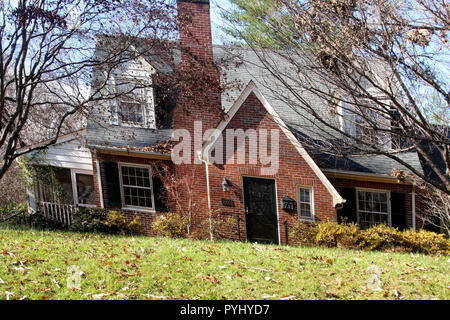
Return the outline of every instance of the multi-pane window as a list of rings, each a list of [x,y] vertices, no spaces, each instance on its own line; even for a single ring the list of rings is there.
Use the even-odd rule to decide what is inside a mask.
[[[301,187],[300,186],[297,190],[298,196],[298,207],[299,217],[302,219],[311,219],[313,218],[312,205],[312,192],[311,188]]]
[[[124,81],[116,85],[116,90],[119,95],[119,105],[118,107],[119,119],[122,124],[136,124],[140,125],[144,124],[145,120],[145,111],[146,101],[144,91],[145,90],[141,88],[137,88],[136,84]]]
[[[341,129],[347,136],[343,139],[350,139],[350,141],[354,143],[353,139],[368,144],[376,144],[381,148],[388,150],[391,148],[391,140],[390,135],[385,132],[389,132],[390,120],[387,114],[367,104],[367,106],[359,106],[343,102],[340,103],[340,116]]]
[[[126,166],[121,166],[122,189],[123,193],[123,200],[125,206],[153,209],[153,199],[151,177],[149,168],[144,167]]]
[[[121,101],[120,104],[120,116],[123,123],[140,124],[144,123],[144,118],[143,107],[141,103],[130,101]]]
[[[382,192],[375,191],[357,190],[358,208],[358,218],[360,229],[368,228],[374,225],[383,224],[389,225],[389,213],[388,196],[388,192],[380,191]]]

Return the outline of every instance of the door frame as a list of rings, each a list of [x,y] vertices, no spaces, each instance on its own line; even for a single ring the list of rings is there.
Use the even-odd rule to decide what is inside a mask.
[[[276,224],[277,230],[277,240],[276,244],[280,244],[280,231],[279,214],[278,201],[277,182],[275,178],[257,176],[247,175],[242,175],[241,178],[242,187],[243,205],[243,209],[244,221],[246,237],[246,241],[249,241],[248,236],[247,220],[247,216],[245,210],[245,193],[244,178],[250,178],[266,180],[272,180],[274,181],[275,193],[275,206],[277,225]]]

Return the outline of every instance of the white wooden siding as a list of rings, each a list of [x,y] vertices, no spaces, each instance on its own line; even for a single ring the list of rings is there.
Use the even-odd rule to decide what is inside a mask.
[[[93,171],[92,162],[92,158],[90,150],[82,145],[82,143],[76,138],[55,144],[50,146],[43,152],[41,151],[39,155],[37,155],[35,159],[37,164],[48,165],[59,167]]]

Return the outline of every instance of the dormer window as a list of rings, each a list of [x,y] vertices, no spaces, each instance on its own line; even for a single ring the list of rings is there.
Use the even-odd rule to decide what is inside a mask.
[[[131,124],[143,124],[144,122],[144,109],[142,104],[137,102],[127,101],[120,101],[119,106],[122,123]]]
[[[125,82],[128,80],[124,79],[120,83],[116,84],[116,92],[119,96],[118,97],[119,102],[118,105],[119,121],[120,119],[121,124],[134,125],[141,125],[145,124],[145,109],[148,102],[146,100],[144,88],[140,88],[139,85],[131,82]]]
[[[124,126],[129,126],[149,128],[155,128],[155,116],[152,87],[147,86],[145,82],[131,79],[125,79],[121,78],[116,80],[115,87],[117,98],[112,104],[112,124]]]
[[[391,139],[389,134],[382,131],[388,132],[390,121],[381,111],[376,110],[372,107],[359,106],[341,101],[339,108],[340,120],[340,124],[341,130],[348,136],[344,136],[344,139],[349,140],[353,144],[353,140],[362,142],[362,143],[375,145],[381,149],[388,150],[391,148]]]

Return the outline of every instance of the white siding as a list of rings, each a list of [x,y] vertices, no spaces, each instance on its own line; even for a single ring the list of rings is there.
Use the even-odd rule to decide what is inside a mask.
[[[35,155],[36,163],[44,165],[50,165],[59,167],[88,170],[93,171],[92,162],[92,158],[90,150],[84,146],[77,138],[75,138],[62,142],[57,142],[56,144],[49,146],[43,153],[42,151]]]

